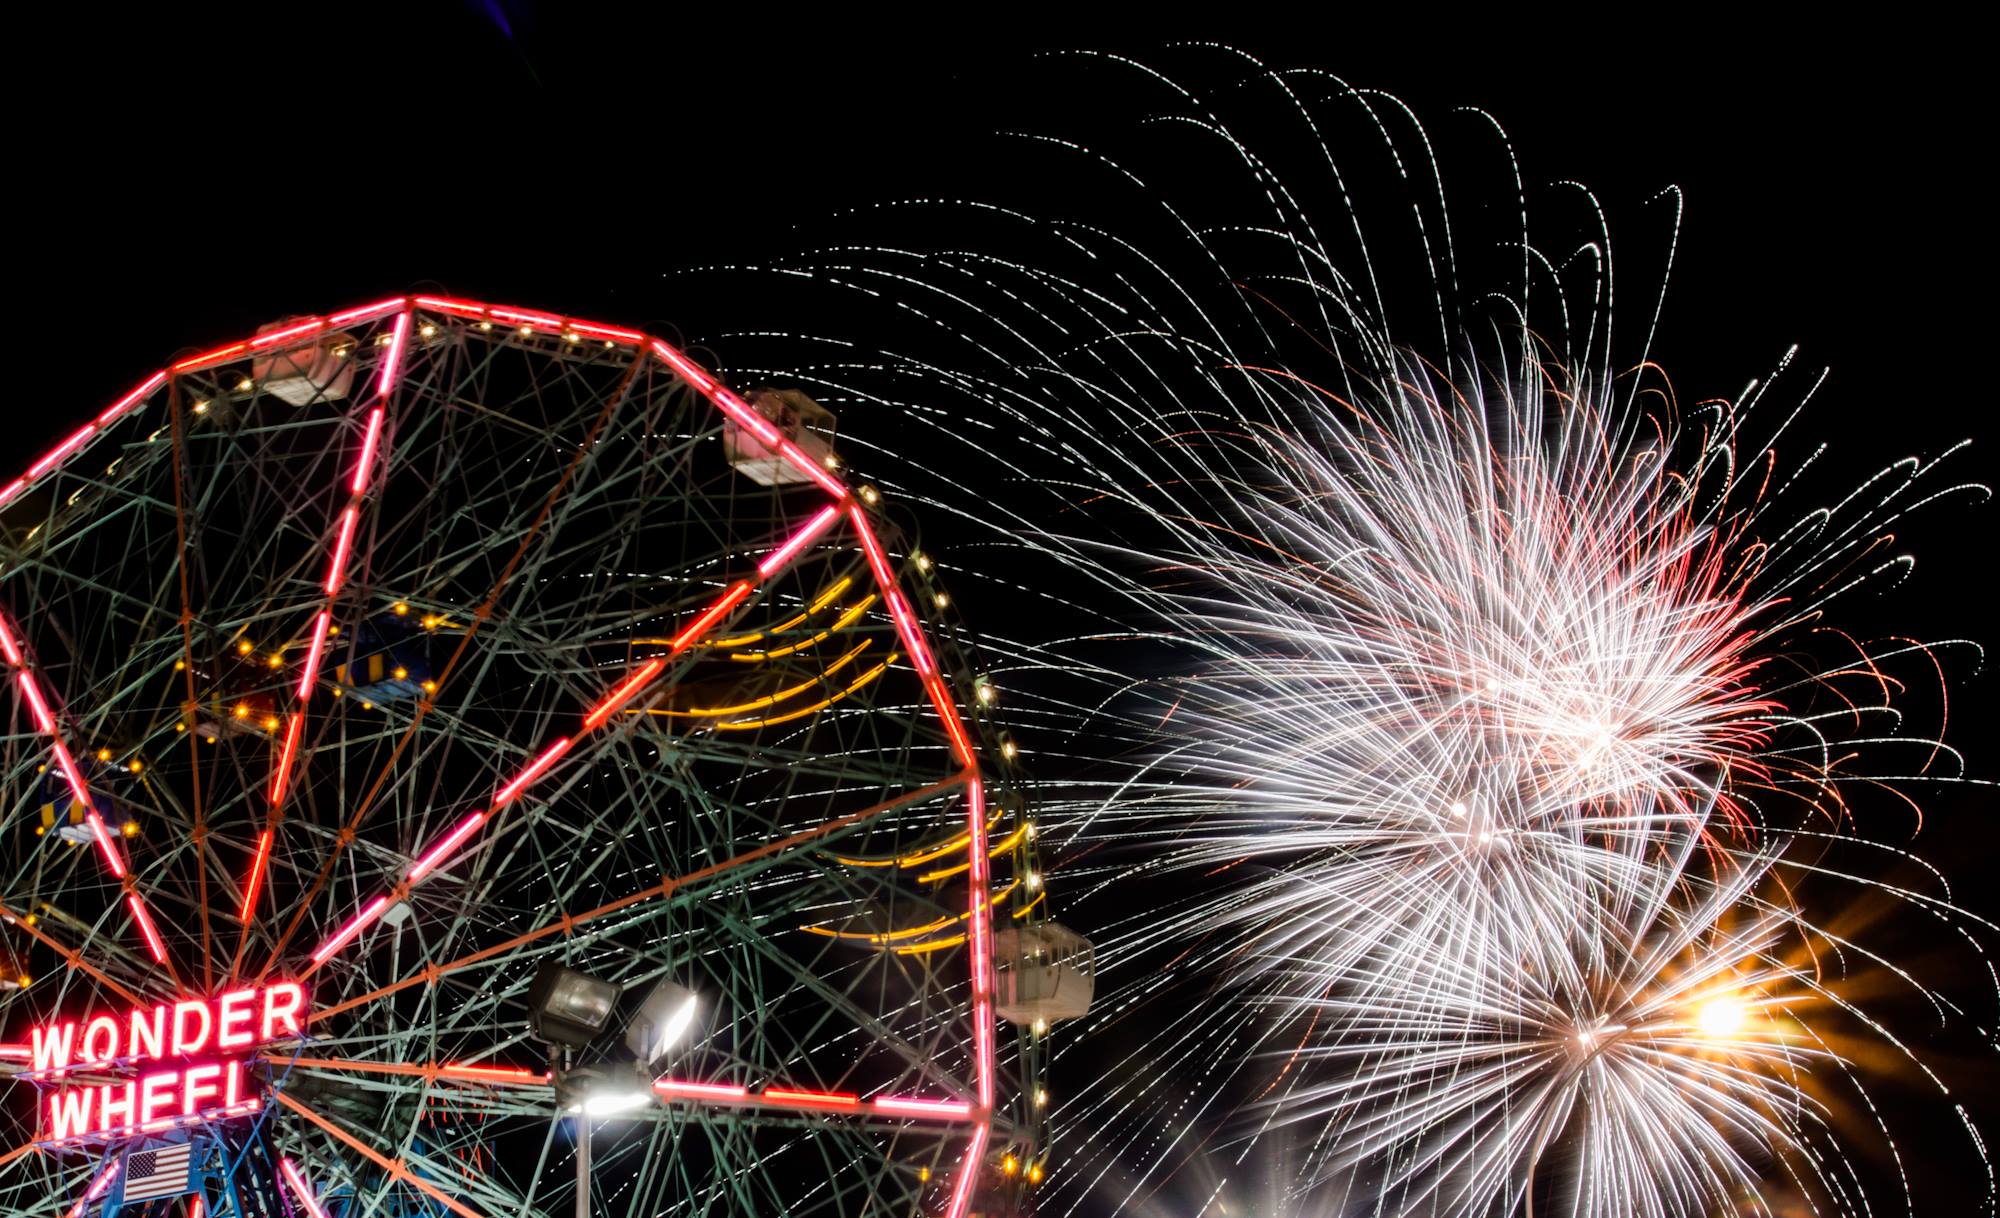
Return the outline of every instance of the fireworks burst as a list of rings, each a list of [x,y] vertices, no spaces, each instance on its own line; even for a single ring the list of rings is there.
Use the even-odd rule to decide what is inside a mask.
[[[1893,1122],[1869,1083],[1885,1067],[1950,1091],[1866,1004],[1890,982],[1953,1018],[1964,1014],[1851,927],[1823,925],[1800,890],[1881,894],[1952,929],[1971,952],[1989,925],[1955,907],[1941,879],[1883,880],[1908,862],[1851,796],[1960,778],[1956,754],[1902,728],[1903,673],[1931,670],[1958,645],[1859,641],[1835,629],[1841,597],[1901,575],[1889,529],[1930,500],[1986,494],[1908,459],[1822,507],[1778,444],[1818,386],[1783,360],[1771,384],[1684,408],[1641,344],[1620,359],[1611,338],[1610,232],[1587,194],[1570,254],[1544,253],[1526,231],[1473,237],[1445,201],[1435,143],[1393,99],[1214,51],[1230,66],[1224,94],[1274,103],[1319,182],[1295,188],[1202,97],[1144,66],[1103,58],[1247,179],[1241,216],[1183,212],[1141,169],[1062,142],[1063,153],[1109,169],[1142,206],[1117,230],[977,207],[953,215],[993,236],[939,252],[857,242],[778,269],[916,319],[908,344],[876,353],[796,333],[730,336],[732,351],[774,342],[771,369],[808,369],[810,391],[851,411],[883,403],[935,426],[928,469],[898,462],[900,491],[962,516],[987,548],[966,565],[1011,578],[1023,618],[1052,625],[1012,644],[1011,705],[1047,781],[1044,817],[1073,858],[1063,886],[1097,916],[1107,959],[1129,963],[1090,1032],[1144,1020],[1147,1042],[1057,1112],[1075,1137],[1057,1211],[1092,1193],[1135,1202],[1218,1139],[1281,1139],[1318,1211],[1372,1214],[1613,1218],[1769,1212],[1779,1189],[1840,1215],[1874,1212],[1856,1138],[1896,1156]],[[1374,214],[1354,190],[1363,148],[1397,200]],[[1370,214],[1399,215],[1411,254],[1384,257]],[[1972,1120],[1953,1104],[1972,1161],[1992,1179]],[[1310,207],[1314,186],[1343,204],[1331,219]],[[1132,913],[1134,890],[1181,895]]]

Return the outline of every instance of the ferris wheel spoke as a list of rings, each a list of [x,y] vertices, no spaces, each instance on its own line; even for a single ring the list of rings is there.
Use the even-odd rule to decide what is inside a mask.
[[[619,391],[611,395],[595,419],[584,441],[546,498],[493,585],[471,617],[458,644],[439,672],[437,684],[445,685],[469,649],[480,626],[489,619],[514,576],[541,535],[543,528],[572,480],[594,449],[594,442],[617,409],[639,366],[636,362],[626,374]],[[342,853],[374,806],[384,785],[393,777],[397,763],[435,703],[427,698],[419,702],[407,728],[348,822],[276,945],[259,978],[268,975],[304,921]],[[390,907],[388,897],[379,897],[368,904],[314,953],[314,969]]]
[[[404,1165],[404,1160],[394,1159],[379,1151],[287,1092],[279,1091],[276,1096],[285,1107],[311,1122],[335,1139],[367,1159],[386,1174],[397,1181],[415,1188],[462,1218],[486,1218]]]
[[[492,817],[552,769],[571,748],[577,737],[558,737],[496,792],[488,808],[472,813],[421,854],[392,894],[372,900],[314,951],[307,976],[355,938],[451,854],[490,822]],[[582,732],[592,732],[639,695],[665,670],[669,659],[681,655],[743,605],[758,586],[746,577],[733,583],[669,642],[668,656],[652,658],[584,713]],[[758,564],[757,579],[768,579],[820,537],[839,517],[838,509],[830,505],[816,514]]]
[[[337,1004],[318,1008],[307,1015],[309,1024],[377,1002],[418,985],[432,984],[441,977],[488,961],[509,957],[520,949],[557,936],[572,934],[577,928],[654,901],[670,899],[694,899],[748,867],[777,858],[881,816],[950,792],[965,782],[964,775],[955,776],[740,853],[732,857],[681,876],[669,878],[651,887],[575,915],[566,915],[527,932],[450,961],[429,964],[418,973]]]
[[[270,856],[269,844],[283,821],[286,795],[306,723],[330,631],[334,606],[346,590],[356,529],[377,474],[384,423],[402,374],[413,318],[412,309],[404,307],[391,327],[387,349],[377,369],[372,394],[363,407],[362,438],[350,470],[343,478],[349,500],[341,513],[322,586],[321,605],[313,620],[308,648],[286,721],[284,738],[268,786],[269,807],[244,889],[241,913],[242,930],[230,971],[232,980],[240,974],[243,955],[250,939],[257,897]]]
[[[48,738],[49,747],[75,804],[85,809],[84,818],[93,841],[111,874],[121,885],[127,910],[155,963],[177,979],[156,926],[149,915],[120,848],[110,834],[84,776],[62,738],[61,725],[50,699],[44,694],[29,663],[25,643],[4,613],[0,613],[0,654],[14,670],[15,683],[38,729]]]

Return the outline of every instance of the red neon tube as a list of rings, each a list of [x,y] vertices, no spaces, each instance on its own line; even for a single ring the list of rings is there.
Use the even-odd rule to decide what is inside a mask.
[[[990,907],[987,896],[989,869],[988,865],[983,780],[975,776],[967,784],[968,828],[970,854],[968,894],[973,983],[973,1014],[977,1092],[981,1108],[991,1109],[994,1099],[995,1054],[992,1000]]]
[[[215,362],[249,350],[248,342],[238,342],[202,353],[171,365],[171,372],[178,373],[192,369],[207,363]]]
[[[302,703],[308,700],[316,682],[330,625],[330,610],[323,609],[315,619],[310,647],[302,668],[301,677],[296,693],[297,699]]]
[[[586,715],[583,726],[586,731],[593,730],[605,721],[662,671],[665,665],[664,659],[655,658],[644,665],[630,678],[615,688]]]
[[[783,1089],[766,1087],[761,1094],[762,1099],[775,1103],[846,1108],[860,1107],[860,1097],[854,1093]]]
[[[554,764],[570,747],[572,740],[566,737],[559,739],[546,749],[539,757],[498,792],[492,802],[495,810],[510,802],[517,794]]]
[[[748,429],[768,446],[777,446],[783,441],[783,437],[773,424],[741,398],[727,389],[716,388],[709,395],[712,402],[742,426]]]
[[[532,327],[539,327],[550,331],[562,328],[563,319],[556,316],[500,307],[491,307],[486,311],[494,318]]]
[[[282,806],[288,786],[289,777],[300,740],[305,719],[304,714],[296,712],[289,716],[278,765],[272,775],[269,799],[273,807]]]
[[[439,1076],[457,1081],[485,1082],[500,1085],[547,1086],[550,1081],[549,1073],[514,1067],[494,1067],[470,1065],[448,1064],[439,1069]]]
[[[672,641],[672,651],[676,654],[684,650],[715,624],[750,593],[752,586],[746,581],[739,581],[677,637]]]
[[[487,311],[487,306],[474,302],[441,297],[417,296],[414,301],[419,306],[436,310],[474,316],[483,316]]]
[[[413,884],[431,871],[486,822],[488,814],[484,811],[476,811],[465,818],[443,838],[413,864],[407,879]]]
[[[639,332],[626,329],[579,321],[572,319],[567,323],[567,327],[578,332],[621,342],[636,343],[644,340],[645,335]]]
[[[5,658],[10,665],[20,667],[24,661],[24,656],[4,616],[0,616],[0,653],[4,653]]]
[[[272,832],[267,829],[261,833],[253,860],[253,864],[244,892],[244,897],[240,912],[240,920],[247,924],[254,913],[258,894],[272,843]]]

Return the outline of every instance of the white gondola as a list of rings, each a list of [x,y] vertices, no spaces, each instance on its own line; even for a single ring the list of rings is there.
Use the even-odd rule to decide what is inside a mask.
[[[294,406],[305,406],[317,401],[329,401],[346,397],[351,388],[355,372],[352,356],[353,338],[343,333],[321,334],[312,345],[275,348],[253,358],[251,375],[255,383],[271,394]],[[260,327],[259,334],[282,330],[294,322],[287,320]]]
[[[1084,937],[1057,924],[1004,929],[994,937],[994,960],[996,976],[995,1011],[1000,1017],[1020,1026],[1045,1026],[1056,1021],[1080,1017],[1088,1011],[1093,997],[1095,964],[1093,947]]]
[[[836,425],[834,414],[800,391],[764,389],[747,394],[745,400],[773,425],[783,439],[791,442],[812,461],[830,469]],[[731,466],[760,485],[769,486],[802,483],[810,478],[773,446],[731,418],[725,418],[723,435],[726,454]]]

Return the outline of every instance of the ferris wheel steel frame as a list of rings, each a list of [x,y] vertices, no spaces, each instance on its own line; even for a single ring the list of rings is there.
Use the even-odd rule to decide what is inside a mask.
[[[576,699],[570,728],[532,743],[492,741],[517,759],[483,804],[432,832],[404,869],[319,938],[294,974],[301,983],[353,950],[370,930],[485,839],[512,826],[498,824],[515,803],[581,780],[564,762],[671,684],[677,666],[818,541],[837,528],[850,531],[901,649],[947,738],[953,769],[933,782],[678,873],[662,866],[658,882],[575,909],[507,939],[422,966],[308,1011],[313,1026],[417,990],[434,993],[445,979],[515,953],[567,941],[593,925],[628,927],[698,903],[721,883],[737,883],[910,805],[955,795],[963,800],[964,907],[939,925],[960,925],[970,971],[971,1093],[880,1093],[667,1076],[652,1083],[661,1105],[653,1137],[695,1120],[722,1137],[746,1120],[821,1128],[830,1122],[901,1128],[920,1122],[962,1130],[965,1147],[945,1192],[944,1218],[966,1218],[997,1133],[1032,1140],[1033,1109],[1022,1096],[1020,1118],[1009,1119],[1000,1096],[993,965],[994,910],[1019,884],[992,889],[990,775],[951,684],[861,492],[788,439],[748,402],[667,342],[636,330],[547,313],[434,295],[407,295],[297,322],[184,358],[150,375],[0,488],[0,511],[62,474],[103,434],[164,393],[179,463],[190,409],[183,385],[243,361],[313,343],[338,330],[387,322],[387,335],[355,401],[342,452],[329,455],[344,503],[319,547],[318,600],[297,678],[274,717],[275,760],[261,785],[265,810],[248,871],[234,893],[217,892],[244,926],[228,975],[265,982],[306,927],[307,911],[366,817],[382,805],[386,771],[330,837],[321,874],[256,967],[248,925],[262,916],[274,837],[298,791],[307,735],[319,706],[352,572],[390,455],[383,440],[419,326],[429,319],[627,353],[636,376],[647,364],[665,368],[727,420],[777,454],[821,495],[821,504],[661,641],[664,648],[625,675]],[[213,992],[216,982],[206,869],[202,880],[200,977],[183,977],[117,832],[104,822],[94,776],[77,758],[84,734],[35,660],[30,606],[0,605],[0,657],[69,797],[83,812],[93,854],[117,891],[130,932],[115,964],[105,964],[0,899],[0,920],[97,987],[137,1006],[144,998],[126,979],[145,960],[167,975],[173,992]],[[488,1063],[340,1059],[301,1047],[258,1056],[271,1069],[419,1080],[428,1089],[450,1083],[472,1111],[530,1117],[549,1113],[554,1079],[549,1071]],[[288,1114],[381,1172],[463,1218],[489,1218],[475,1205],[513,1205],[512,1195],[466,1188],[407,1144],[387,1153],[301,1097],[311,1089],[274,1086],[261,1123]],[[530,529],[486,603],[473,610],[445,672],[463,660],[504,585],[528,560]],[[326,1212],[307,1167],[283,1154],[274,1173],[298,1205],[318,1218]],[[71,1216],[115,1199],[121,1158],[106,1157],[76,1195]],[[559,510],[568,477],[593,452],[594,429],[535,517],[533,529]],[[432,701],[418,699],[390,756],[411,748]],[[1017,1061],[1025,1091],[1038,1088],[1038,1057],[1024,1045]],[[583,825],[579,837],[644,831],[643,823]],[[0,1045],[0,1061],[25,1061],[25,1045]],[[744,924],[734,929],[754,947],[768,928]],[[203,850],[208,828],[194,807],[194,849]],[[30,1143],[0,1155],[0,1169],[37,1147]],[[195,654],[188,612],[181,619],[184,652]],[[1018,852],[1032,849],[1017,831],[1002,844]],[[843,758],[823,768],[829,781],[853,762]],[[197,698],[193,663],[186,663],[189,704]],[[937,1047],[904,1042],[913,1061]],[[1015,918],[1041,904],[1020,893]],[[624,385],[607,401],[605,419],[623,397]],[[184,479],[175,473],[176,512]],[[103,951],[101,933],[85,944]]]

